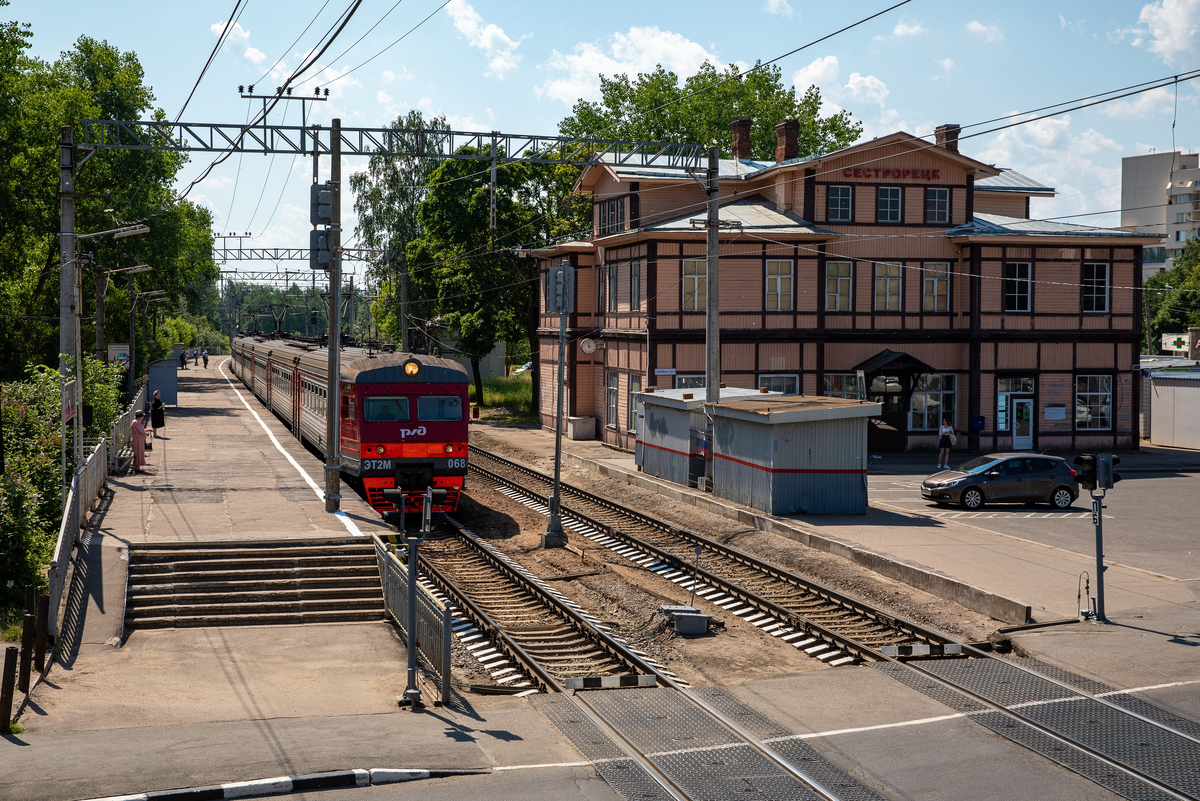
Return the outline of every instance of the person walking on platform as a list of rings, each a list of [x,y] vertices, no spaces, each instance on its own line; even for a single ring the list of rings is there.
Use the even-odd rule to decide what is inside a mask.
[[[151,430],[154,438],[159,438],[158,430],[165,428],[165,406],[162,401],[159,390],[155,390],[151,406]]]
[[[208,367],[209,355],[206,348],[202,353],[203,365],[206,370]]]
[[[181,351],[180,358],[180,365],[181,369],[187,369],[187,355],[186,351]]]
[[[131,426],[131,443],[133,455],[132,464],[132,471],[139,474],[143,472],[142,468],[146,463],[145,451],[146,439],[146,430],[143,423],[144,412],[138,410],[135,414],[135,419]]]
[[[194,366],[199,366],[199,359],[200,353],[199,349],[195,349],[193,352]]]

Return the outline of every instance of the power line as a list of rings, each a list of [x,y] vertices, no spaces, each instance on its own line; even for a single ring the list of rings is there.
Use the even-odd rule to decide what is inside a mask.
[[[293,42],[286,48],[284,52],[271,66],[256,83],[260,83],[268,77],[272,72],[292,50],[299,41],[308,31],[324,11],[331,0],[325,0],[325,2]]]
[[[398,44],[423,25],[439,11],[447,5],[452,0],[446,0],[427,16],[397,39],[374,55],[351,69],[333,78],[326,83],[321,85],[323,88],[328,86],[365,66]]]

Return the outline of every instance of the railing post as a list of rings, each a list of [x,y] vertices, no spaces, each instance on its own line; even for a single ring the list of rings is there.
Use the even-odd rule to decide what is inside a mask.
[[[18,647],[9,645],[5,650],[5,655],[2,675],[0,675],[0,722],[6,730],[11,724],[11,717],[18,658]]]
[[[451,640],[452,618],[449,607],[443,607],[442,636],[442,652],[441,701],[444,706],[449,702],[451,675]]]
[[[46,651],[49,617],[49,595],[40,595],[37,600],[35,656],[35,666],[39,673],[45,674],[46,669]]]
[[[32,613],[24,615],[18,679],[18,687],[22,693],[28,695],[30,685],[29,681],[30,675],[32,652],[35,639],[35,617]]]

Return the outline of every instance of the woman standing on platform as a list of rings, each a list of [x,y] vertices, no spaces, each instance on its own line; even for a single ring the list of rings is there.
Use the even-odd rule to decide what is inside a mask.
[[[158,438],[158,430],[165,428],[165,407],[161,399],[160,390],[155,390],[151,406],[151,430],[155,438]]]
[[[143,424],[144,412],[138,410],[135,414],[135,419],[131,426],[131,443],[133,455],[132,466],[134,473],[143,473],[142,467],[146,464],[145,450],[146,440],[146,430]]]
[[[949,416],[943,418],[942,424],[939,430],[939,454],[938,469],[949,469],[949,461],[950,451],[956,438],[954,430]]]

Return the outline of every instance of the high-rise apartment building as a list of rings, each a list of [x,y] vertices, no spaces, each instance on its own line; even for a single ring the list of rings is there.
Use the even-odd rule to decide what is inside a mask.
[[[1195,236],[1200,228],[1200,155],[1173,151],[1123,158],[1122,163],[1121,228],[1139,233],[1158,234],[1165,237],[1164,245],[1156,247],[1146,246],[1143,253],[1143,280],[1165,269],[1170,269],[1174,258],[1184,246],[1187,240]]]

